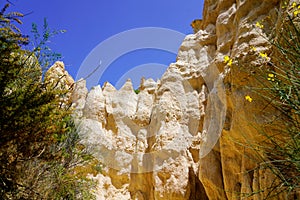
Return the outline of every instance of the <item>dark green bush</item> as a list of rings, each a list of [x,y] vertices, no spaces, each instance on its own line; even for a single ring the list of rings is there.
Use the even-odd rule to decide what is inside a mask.
[[[56,84],[47,82],[43,77],[43,69],[49,66],[49,56],[55,59],[57,54],[52,54],[45,45],[51,34],[48,28],[44,29],[43,37],[37,46],[32,50],[28,50],[29,39],[21,33],[16,24],[21,23],[20,19],[23,15],[17,12],[6,13],[9,3],[0,11],[0,199],[92,199],[91,189],[94,183],[82,175],[76,173],[75,167],[79,165],[83,165],[89,162],[87,151],[78,144],[79,140],[76,127],[71,116],[70,101],[67,94],[72,91],[72,87],[61,88]],[[36,29],[34,29],[36,37],[37,35]]]

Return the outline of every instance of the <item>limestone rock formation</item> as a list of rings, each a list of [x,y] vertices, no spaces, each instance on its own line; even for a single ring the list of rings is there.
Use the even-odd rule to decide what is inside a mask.
[[[77,82],[73,99],[79,121],[80,134],[83,143],[91,148],[93,153],[104,165],[102,174],[95,177],[99,182],[97,193],[98,199],[128,199],[149,200],[170,199],[174,200],[193,199],[242,199],[244,194],[250,194],[263,189],[272,179],[264,169],[254,171],[257,165],[250,150],[237,144],[234,139],[255,138],[256,131],[250,124],[261,124],[266,123],[259,101],[254,101],[250,104],[246,102],[244,97],[250,92],[245,85],[251,85],[252,80],[249,74],[253,73],[253,66],[259,66],[250,47],[255,46],[259,51],[268,52],[269,46],[261,29],[255,26],[256,22],[263,21],[265,30],[269,31],[276,26],[278,15],[276,10],[281,9],[279,0],[205,0],[203,19],[197,22],[197,33],[186,36],[179,50],[176,63],[171,64],[159,82],[143,79],[139,95],[134,92],[131,81],[129,79],[120,90],[116,90],[111,84],[107,83],[101,88],[96,86],[87,92],[84,79]],[[224,64],[224,56],[241,60],[240,64]],[[266,194],[262,192],[253,195],[251,199],[263,199]],[[258,98],[254,93],[252,98]],[[254,173],[245,173],[252,170]]]
[[[132,198],[143,199],[188,199],[196,189],[191,187],[190,178],[195,181],[198,165],[197,154],[201,137],[198,131],[199,121],[204,112],[204,90],[199,93],[192,88],[188,82],[179,75],[167,72],[162,78],[160,84],[150,80],[145,80],[138,95],[134,92],[131,81],[127,81],[118,92],[111,84],[107,83],[101,89],[98,85],[89,92],[81,85],[85,82],[81,80],[75,90],[74,102],[81,117],[80,127],[83,143],[93,148],[93,153],[105,165],[104,174],[98,176],[100,183],[105,175],[105,180],[110,180],[112,185],[107,190],[110,194],[112,199],[121,196],[120,192],[110,192],[111,188],[118,191],[124,190],[122,199],[128,199],[128,191]],[[105,189],[101,188],[99,198],[103,198]]]
[[[63,91],[64,95],[59,96],[59,97],[61,101],[61,106],[68,106],[73,103],[72,102],[72,98],[71,97],[73,96],[72,92],[66,92],[68,91],[72,91],[73,89],[74,83],[74,79],[70,76],[68,72],[65,68],[64,63],[60,61],[57,61],[46,71],[44,79],[46,85],[49,89],[53,89],[54,88]]]
[[[51,83],[53,83],[55,87],[58,87],[62,89],[68,89],[72,88],[74,84],[74,80],[73,79],[65,69],[64,63],[60,61],[57,61],[48,69],[45,75],[45,81]]]

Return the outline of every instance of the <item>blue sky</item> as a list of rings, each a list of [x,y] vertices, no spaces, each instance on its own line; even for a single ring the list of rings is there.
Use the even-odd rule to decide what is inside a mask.
[[[53,50],[62,54],[65,65],[70,74],[75,78],[82,63],[93,49],[102,42],[124,31],[145,27],[158,27],[165,28],[177,31],[185,35],[193,32],[190,23],[195,19],[202,18],[203,0],[153,0],[149,1],[143,0],[92,0],[86,1],[72,0],[53,0],[49,1],[35,0],[10,0],[15,4],[9,10],[19,11],[25,14],[32,13],[23,18],[24,25],[21,26],[21,30],[25,33],[29,34],[31,29],[31,24],[35,23],[42,28],[43,19],[47,18],[50,28],[57,30],[63,29],[68,31],[51,39],[51,43],[48,44]],[[133,51],[125,54],[121,56],[108,66],[102,75],[99,82],[101,85],[106,81],[116,84],[125,73],[138,66],[146,67],[147,63],[157,63],[157,67],[163,67],[176,60],[176,54],[158,49],[147,48]],[[156,76],[148,72],[143,73],[138,71],[137,76]],[[0,0],[2,5],[4,0]]]

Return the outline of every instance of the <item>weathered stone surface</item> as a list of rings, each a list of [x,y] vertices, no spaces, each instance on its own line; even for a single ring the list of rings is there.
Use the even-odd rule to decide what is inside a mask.
[[[72,97],[73,105],[75,109],[75,113],[73,114],[79,118],[81,118],[83,115],[83,110],[86,102],[86,98],[88,93],[88,91],[86,87],[86,81],[83,79],[81,79],[76,82],[74,90]]]
[[[83,115],[87,118],[96,120],[103,123],[104,124],[106,124],[105,102],[105,98],[99,85],[94,87],[93,87],[86,97],[86,102],[83,111]]]
[[[130,197],[130,193],[129,193],[127,188],[128,186],[126,184],[122,186],[124,187],[118,188],[116,188],[113,183],[110,177],[109,176],[105,176],[101,174],[98,174],[97,176],[93,178],[94,180],[98,181],[99,184],[97,186],[95,194],[96,194],[97,198],[97,200],[108,200],[106,199],[114,200],[131,199]]]
[[[54,89],[63,91],[64,95],[60,95],[59,97],[61,101],[61,106],[70,106],[68,105],[72,103],[72,92],[66,92],[68,91],[72,91],[74,88],[74,80],[65,69],[64,63],[60,61],[57,61],[47,70],[45,74],[44,81],[46,83],[46,87],[49,89]],[[32,60],[29,62],[33,62]]]
[[[258,100],[254,101],[250,104],[245,101],[245,96],[250,92],[244,85],[250,85],[254,81],[249,76],[253,71],[253,67],[260,64],[255,57],[252,47],[256,47],[257,51],[266,52],[270,49],[260,28],[254,26],[256,22],[264,20],[264,26],[267,32],[274,27],[267,19],[271,18],[274,23],[277,19],[276,9],[280,9],[280,0],[206,0],[202,20],[197,21],[195,34],[187,35],[179,50],[176,63],[171,64],[158,83],[150,79],[142,81],[139,94],[135,93],[129,79],[118,92],[110,83],[105,83],[102,89],[98,85],[88,92],[84,85],[85,81],[80,81],[75,88],[74,100],[79,117],[80,133],[83,143],[92,149],[93,153],[105,166],[102,174],[96,177],[99,181],[97,193],[98,199],[179,199],[242,199],[242,194],[254,193],[265,188],[273,179],[266,170],[260,169],[254,159],[252,151],[234,142],[247,138],[256,139],[256,130],[250,125],[266,123],[266,117],[261,114],[262,106]],[[231,66],[225,64],[223,59],[226,55],[232,58],[237,58],[242,62],[238,64],[234,62]],[[256,193],[252,199],[264,199],[264,193]],[[252,173],[245,173],[258,167],[258,169]],[[252,97],[258,99],[258,95]]]
[[[188,199],[191,195],[191,191],[197,190],[189,185],[191,165],[195,171],[198,165],[197,152],[200,148],[199,144],[200,138],[198,130],[198,123],[204,111],[204,101],[185,79],[175,73],[166,72],[162,78],[161,85],[151,80],[144,80],[144,87],[138,95],[134,92],[131,81],[127,81],[119,91],[115,90],[113,86],[108,83],[102,89],[98,86],[94,87],[87,95],[83,80],[78,86],[74,95],[77,102],[85,97],[84,106],[76,106],[83,111],[79,122],[79,126],[82,143],[87,145],[98,159],[105,165],[103,176],[108,180],[119,184],[108,188],[107,193],[103,193],[103,184],[98,184],[102,192],[98,193],[100,199],[107,195],[113,199],[120,195],[118,191],[115,196],[109,191],[120,188],[130,193],[132,198],[141,199]],[[189,148],[194,149],[195,162]]]
[[[51,82],[56,87],[58,87],[62,89],[69,89],[73,86],[74,82],[74,80],[73,79],[65,69],[64,63],[60,61],[57,61],[48,69],[45,75],[45,80]]]

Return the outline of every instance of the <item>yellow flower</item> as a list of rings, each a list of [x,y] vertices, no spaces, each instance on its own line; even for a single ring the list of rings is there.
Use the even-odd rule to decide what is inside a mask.
[[[228,66],[231,66],[232,64],[232,60],[231,58],[228,62]]]
[[[268,77],[273,78],[275,75],[271,73],[270,74],[269,72]]]
[[[252,102],[253,99],[248,95],[246,95],[245,98],[246,101],[251,102]]]
[[[251,49],[254,51],[258,50],[255,48],[257,47],[252,46],[251,45]]]
[[[298,7],[296,2],[294,2],[293,1],[292,6],[293,9],[297,7],[298,8],[294,10],[293,15],[296,16],[300,13],[300,5],[298,5]]]
[[[264,53],[260,52],[259,55],[261,57],[267,59],[269,58],[267,54],[268,53]]]
[[[275,75],[271,73],[267,75],[269,76],[268,77],[267,80],[271,81],[275,81]]]
[[[256,27],[260,28],[260,29],[264,28],[264,25],[259,22],[256,22]]]
[[[231,58],[227,55],[225,56],[224,57],[224,63],[227,63],[230,59]]]
[[[224,57],[224,63],[228,64],[228,66],[231,66],[232,64],[232,59],[227,55],[225,56]]]

